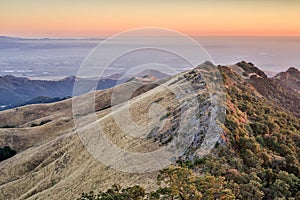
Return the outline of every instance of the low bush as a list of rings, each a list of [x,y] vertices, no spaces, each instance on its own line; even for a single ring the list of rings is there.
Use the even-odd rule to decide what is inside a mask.
[[[9,147],[10,146],[5,146],[2,148],[0,148],[0,162],[9,158],[15,155],[17,152]]]

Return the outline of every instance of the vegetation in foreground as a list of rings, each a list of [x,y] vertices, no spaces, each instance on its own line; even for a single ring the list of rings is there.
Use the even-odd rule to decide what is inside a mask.
[[[221,136],[226,144],[219,144],[211,154],[201,159],[195,159],[192,161],[178,161],[177,165],[161,170],[158,180],[159,189],[149,193],[145,192],[145,189],[139,186],[135,186],[123,189],[116,185],[107,191],[96,194],[93,192],[87,193],[83,193],[80,200],[147,199],[231,199],[251,199],[255,200],[284,199],[296,200],[300,198],[300,119],[282,109],[270,101],[256,95],[253,89],[246,83],[242,81],[238,75],[234,74],[227,68],[222,68],[222,72],[228,94],[227,111],[226,121],[224,127],[224,136]]]

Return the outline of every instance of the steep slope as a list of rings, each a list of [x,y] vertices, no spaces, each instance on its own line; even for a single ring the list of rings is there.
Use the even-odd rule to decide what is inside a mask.
[[[227,93],[227,113],[225,122],[223,127],[224,133],[221,140],[211,152],[211,153],[203,158],[185,159],[179,160],[177,165],[169,167],[161,171],[157,179],[160,184],[160,188],[150,193],[145,192],[142,187],[137,186],[123,189],[115,185],[111,189],[106,191],[100,188],[101,193],[95,193],[83,194],[81,199],[100,200],[110,198],[110,197],[127,199],[224,199],[228,200],[237,199],[269,200],[274,199],[299,199],[300,195],[300,154],[300,119],[296,117],[279,104],[277,100],[272,101],[268,96],[264,97],[253,85],[248,82],[250,78],[247,74],[249,73],[253,76],[265,78],[262,72],[256,68],[251,64],[243,63],[242,69],[239,65],[229,66],[219,66],[219,70],[221,71]],[[268,79],[260,84],[269,84]],[[269,87],[267,86],[261,85],[261,87]]]
[[[0,126],[14,126],[18,128],[0,129],[0,142],[4,145],[8,144],[18,151],[17,155],[0,163],[0,199],[71,199],[78,198],[81,192],[104,190],[117,183],[124,187],[139,185],[148,191],[156,189],[156,195],[172,198],[192,197],[191,194],[203,199],[219,198],[224,199],[259,199],[298,198],[300,189],[300,155],[300,120],[292,106],[284,106],[283,101],[289,99],[295,106],[298,100],[296,95],[288,97],[286,89],[267,77],[252,64],[242,62],[232,66],[219,66],[227,93],[227,113],[224,125],[220,124],[222,129],[213,129],[214,134],[207,139],[209,127],[217,127],[215,115],[221,115],[211,104],[214,100],[214,91],[208,92],[207,85],[212,83],[205,83],[201,74],[205,68],[201,67],[172,77],[165,81],[146,84],[137,80],[122,84],[113,89],[96,92],[96,121],[93,117],[93,105],[86,103],[92,93],[72,99],[77,105],[73,118],[70,100],[44,105],[36,105],[0,112]],[[101,144],[102,138],[101,133],[127,152],[147,152],[172,144],[177,140],[191,139],[191,144],[173,158],[179,161],[177,166],[162,170],[160,177],[162,182],[160,190],[156,182],[158,172],[144,173],[124,173],[113,168],[126,168],[135,164],[136,160],[125,161],[123,154],[103,154],[97,144]],[[208,141],[219,139],[211,153],[203,158],[199,159],[202,152],[198,150]],[[142,167],[135,171],[151,168],[145,160],[139,160]],[[47,119],[52,120],[39,126],[31,127],[32,123],[38,124]],[[138,126],[134,128],[128,119],[134,121]],[[194,96],[199,104],[195,111]],[[74,130],[74,121],[78,129]],[[207,62],[205,67],[212,67]],[[184,186],[184,191],[177,185]]]
[[[167,80],[146,84],[140,81],[131,81],[120,85],[114,88],[96,92],[96,121],[92,120],[90,112],[93,108],[84,100],[94,93],[90,93],[73,99],[79,108],[74,116],[79,119],[75,124],[81,128],[75,131],[71,108],[72,104],[71,99],[55,103],[42,105],[32,105],[0,112],[1,126],[9,126],[17,128],[0,128],[0,144],[9,146],[18,151],[17,155],[0,163],[0,199],[73,199],[80,196],[81,191],[99,188],[105,189],[117,182],[123,186],[128,186],[136,184],[141,184],[150,190],[157,188],[156,181],[157,171],[149,173],[126,173],[113,169],[123,166],[115,166],[109,167],[100,162],[92,152],[94,146],[90,147],[85,142],[93,141],[100,136],[100,130],[96,127],[100,126],[106,136],[119,147],[130,152],[148,152],[159,148],[172,142],[174,137],[180,140],[191,140],[195,146],[200,145],[205,135],[199,131],[194,138],[185,138],[190,135],[195,135],[192,123],[198,124],[201,120],[202,128],[209,125],[209,112],[203,110],[202,116],[196,116],[194,112],[196,108],[192,100],[193,96],[198,97],[203,95],[201,103],[206,104],[210,101],[205,84],[198,69],[175,76]],[[133,129],[127,118],[121,117],[116,121],[115,116],[125,116],[128,110],[130,114],[130,118],[141,128]],[[178,113],[185,113],[182,128],[177,127],[179,122]],[[116,161],[124,158],[116,156],[109,156]],[[128,96],[127,92],[132,90],[132,87],[136,89]],[[112,98],[116,98],[117,102],[110,103]],[[129,99],[123,99],[126,95]],[[37,126],[32,127],[33,122]],[[196,150],[191,150],[190,154]],[[81,130],[84,134],[80,134]]]
[[[272,80],[263,78],[252,78],[244,77],[234,72],[231,67],[219,67],[223,75],[228,94],[227,111],[224,140],[226,141],[227,146],[220,146],[216,151],[217,157],[207,159],[210,160],[201,167],[207,168],[212,160],[217,159],[216,165],[223,166],[216,171],[208,169],[215,176],[224,176],[227,182],[227,186],[233,190],[238,199],[277,199],[299,198],[300,181],[299,177],[300,173],[300,166],[299,162],[300,158],[300,119],[289,112],[293,107],[285,106],[277,99],[269,97],[279,88],[278,94],[288,94],[284,89],[274,84]],[[297,97],[290,99],[294,106],[299,102]],[[270,91],[272,86],[274,87],[270,93],[260,88],[268,88]]]
[[[47,138],[50,135],[57,136],[57,134],[62,134],[58,131],[61,127],[64,131],[69,126],[68,132],[74,124],[72,121],[73,116],[72,113],[72,99],[68,99],[63,101],[48,104],[30,105],[0,112],[0,127],[4,127],[4,128],[0,128],[0,146],[9,145],[19,151],[27,148],[33,145],[37,142]],[[118,94],[123,96],[127,89],[133,87],[138,89],[133,93],[132,98],[141,94],[158,86],[158,83],[151,83],[145,84],[141,82],[135,82],[133,81],[117,86],[118,91],[125,91]],[[111,107],[111,96],[114,89],[108,89],[95,92],[95,110],[100,111]],[[48,123],[40,127],[31,127],[35,124],[41,124],[43,121]],[[86,110],[88,106],[83,103],[81,107]],[[11,127],[8,129],[5,127]]]
[[[72,120],[71,100],[64,101],[52,104],[28,106],[12,110],[1,112],[1,116],[8,122],[9,122],[20,128],[0,129],[0,133],[1,143],[9,145],[16,149],[18,153],[16,156],[0,163],[1,173],[0,199],[25,199],[29,198],[36,199],[68,199],[69,197],[78,196],[81,188],[85,188],[96,186],[107,187],[118,180],[124,180],[123,182],[127,184],[132,184],[140,179],[140,175],[131,175],[110,169],[91,156],[82,143],[80,139],[74,130],[74,123]],[[112,90],[105,91],[97,91],[97,109],[102,110],[97,113],[99,117],[107,114]],[[157,85],[152,85],[148,87],[138,82],[131,82],[119,86],[121,91],[126,91],[126,87],[137,87],[151,89]],[[37,127],[29,127],[33,122],[37,123],[45,118],[52,121]],[[142,183],[147,185],[149,181],[153,184],[150,179],[153,175],[149,174],[144,176]],[[147,91],[141,89],[140,92]],[[56,197],[52,197],[55,192]],[[95,185],[95,181],[99,182]],[[19,192],[12,192],[17,190]]]

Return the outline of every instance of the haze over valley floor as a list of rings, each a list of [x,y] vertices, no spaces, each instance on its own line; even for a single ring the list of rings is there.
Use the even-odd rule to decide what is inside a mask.
[[[59,79],[76,74],[84,59],[95,46],[104,39],[69,39],[65,38],[61,39],[25,39],[0,36],[0,76],[11,75],[26,77],[30,77],[34,79]],[[212,58],[211,62],[215,64],[229,65],[244,60],[255,63],[260,69],[266,72],[269,76],[273,76],[277,73],[286,70],[290,67],[294,67],[299,68],[300,58],[299,54],[300,50],[300,37],[269,37],[221,36],[213,36],[209,37],[203,36],[192,37],[204,47]],[[117,73],[122,73],[126,72],[128,66],[135,64],[129,60],[110,66],[110,70],[106,71],[105,77]],[[183,65],[180,60],[171,56],[166,57],[165,63],[170,66],[179,71],[191,69],[191,67]],[[141,57],[144,59],[150,58],[157,55],[146,53],[141,53]]]

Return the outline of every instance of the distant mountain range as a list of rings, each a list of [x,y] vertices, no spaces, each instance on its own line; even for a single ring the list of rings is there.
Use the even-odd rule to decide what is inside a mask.
[[[0,110],[3,110],[24,105],[42,103],[48,103],[58,101],[72,96],[74,83],[75,83],[76,77],[72,76],[56,81],[46,80],[32,80],[28,78],[11,76],[11,75],[0,77]],[[113,87],[117,85],[133,79],[140,81],[152,81],[158,79],[166,78],[168,75],[155,70],[146,70],[141,72],[136,75],[129,76],[125,76],[122,74],[117,74],[107,77],[100,79],[97,85],[97,90],[101,90],[106,89]],[[91,81],[95,82],[95,79],[90,79],[81,79],[81,81],[91,82]],[[148,79],[151,75],[152,79]],[[139,79],[135,79],[136,76]]]

